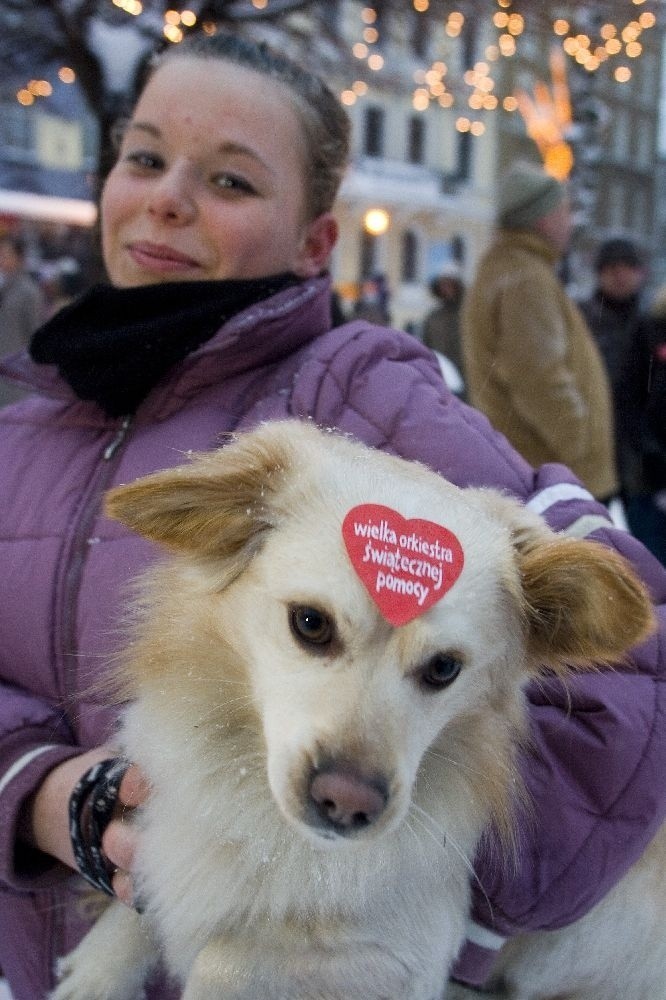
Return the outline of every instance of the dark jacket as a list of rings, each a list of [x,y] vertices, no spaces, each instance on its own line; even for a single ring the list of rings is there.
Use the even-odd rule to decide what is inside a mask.
[[[649,320],[641,311],[638,295],[624,301],[611,299],[598,289],[591,298],[581,304],[581,309],[593,334],[606,365],[612,392],[615,429],[615,447],[621,491],[625,499],[644,492],[645,488],[639,426],[643,420],[641,414],[648,385],[648,371],[646,364],[649,354]]]
[[[625,455],[629,452],[633,460],[626,476],[626,490],[629,495],[650,495],[666,489],[666,311],[659,310],[643,318],[635,331],[633,346],[627,353],[618,381],[618,431],[625,443]]]
[[[100,499],[108,487],[181,462],[187,453],[220,445],[223,434],[272,418],[312,418],[323,426],[336,426],[375,447],[426,463],[457,484],[495,486],[529,503],[558,530],[589,534],[625,552],[649,583],[658,602],[666,601],[666,573],[635,541],[612,527],[605,512],[561,465],[534,471],[482,417],[448,393],[433,354],[407,333],[354,322],[330,331],[330,289],[327,279],[313,279],[239,313],[167,375],[140,406],[131,422],[107,418],[96,404],[78,400],[52,367],[35,365],[24,354],[3,367],[37,394],[0,412],[0,559],[0,680],[0,960],[17,1000],[41,1000],[52,983],[55,958],[71,948],[85,929],[74,899],[80,880],[29,849],[16,849],[18,810],[56,763],[98,744],[113,731],[114,715],[91,683],[100,680],[116,643],[127,581],[157,555],[153,548],[101,514]],[[535,752],[523,761],[527,786],[536,799],[535,815],[554,822],[555,831],[540,823],[530,830],[517,875],[498,868],[491,853],[478,857],[477,870],[494,908],[491,914],[480,896],[476,916],[502,936],[522,927],[558,926],[590,908],[641,852],[665,814],[666,794],[662,779],[666,734],[663,724],[664,634],[639,650],[627,668],[572,680],[568,693],[555,684],[530,692]],[[487,954],[466,953],[463,976],[483,978]],[[147,995],[164,1000],[168,992],[161,986]]]
[[[612,388],[616,389],[622,373],[627,353],[633,343],[636,332],[641,322],[642,316],[639,297],[634,296],[624,301],[611,299],[598,289],[590,298],[580,304],[580,308],[595,339],[606,365]]]
[[[460,313],[462,301],[462,291],[460,296],[454,300],[441,300],[438,306],[431,311],[426,317],[423,324],[423,342],[430,348],[444,355],[455,364],[462,377],[464,369],[460,330]]]

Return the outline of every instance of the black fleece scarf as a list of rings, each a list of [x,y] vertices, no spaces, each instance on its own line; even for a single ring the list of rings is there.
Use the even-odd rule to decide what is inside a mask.
[[[79,398],[97,402],[109,416],[116,417],[131,414],[172,367],[213,336],[225,322],[242,310],[298,282],[298,276],[287,273],[261,279],[164,283],[131,288],[118,288],[108,285],[97,285],[55,315],[32,335],[29,352],[35,362],[55,365]]]

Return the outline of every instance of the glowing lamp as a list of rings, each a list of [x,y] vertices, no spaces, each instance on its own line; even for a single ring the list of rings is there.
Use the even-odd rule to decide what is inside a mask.
[[[363,223],[365,231],[374,236],[379,236],[384,234],[388,230],[390,223],[390,218],[389,214],[385,209],[377,208],[373,208],[366,211],[363,218]]]

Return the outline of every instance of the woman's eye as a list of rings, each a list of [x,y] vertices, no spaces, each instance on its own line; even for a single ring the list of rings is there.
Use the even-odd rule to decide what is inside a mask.
[[[255,189],[251,183],[244,178],[235,174],[224,173],[213,176],[213,182],[214,186],[225,191],[253,194],[255,193]]]
[[[163,162],[162,158],[152,153],[145,151],[133,151],[125,154],[124,159],[133,165],[138,167],[150,170],[159,169],[163,166]]]
[[[429,691],[441,690],[449,686],[458,676],[462,668],[462,662],[460,657],[454,654],[444,653],[438,653],[431,657],[418,671],[416,676],[421,686]]]
[[[297,605],[290,608],[290,626],[295,636],[300,640],[310,645],[322,646],[330,644],[333,638],[334,630],[332,621],[326,614],[313,607]]]

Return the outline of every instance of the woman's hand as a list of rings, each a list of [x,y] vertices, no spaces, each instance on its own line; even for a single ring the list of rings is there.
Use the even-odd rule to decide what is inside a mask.
[[[22,839],[73,869],[77,868],[70,839],[68,807],[71,794],[80,779],[93,765],[117,754],[117,750],[110,747],[100,747],[63,762],[49,773],[32,799],[30,807],[21,824]],[[138,766],[130,765],[121,782],[114,815],[102,838],[103,851],[116,870],[111,879],[112,887],[120,900],[132,906],[133,894],[131,870],[136,847],[137,835],[130,821],[134,809],[144,801],[149,793],[149,786]]]
[[[134,902],[134,889],[131,874],[137,841],[136,829],[131,821],[134,809],[146,800],[149,793],[148,783],[137,765],[132,764],[125,773],[120,785],[117,805],[112,819],[102,837],[102,847],[105,855],[116,868],[111,880],[112,887],[117,897],[128,906],[132,906]]]

